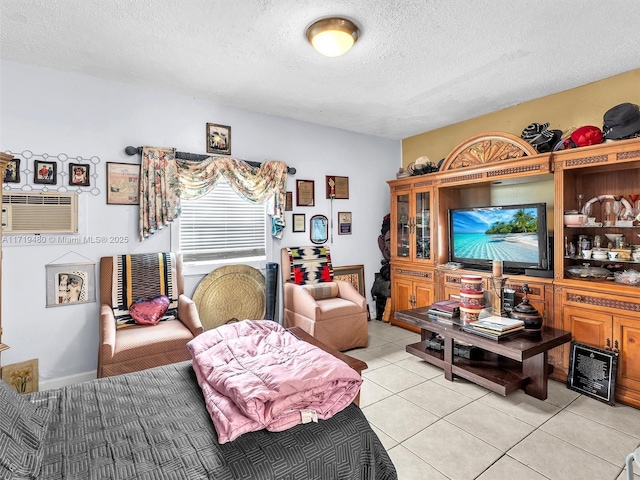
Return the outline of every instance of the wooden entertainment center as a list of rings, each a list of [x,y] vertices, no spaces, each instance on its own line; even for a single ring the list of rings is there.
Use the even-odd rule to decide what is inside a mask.
[[[545,326],[570,332],[575,341],[601,348],[609,347],[619,351],[616,393],[617,401],[640,408],[640,285],[629,285],[607,280],[598,281],[570,276],[565,269],[589,263],[593,267],[614,266],[620,270],[640,270],[640,262],[629,260],[583,260],[579,248],[573,256],[565,252],[565,241],[576,243],[580,235],[594,237],[601,234],[607,247],[605,234],[622,233],[629,244],[640,244],[640,222],[636,221],[629,225],[565,227],[563,212],[577,208],[578,194],[587,202],[595,198],[593,215],[597,222],[603,222],[599,199],[622,198],[640,194],[640,139],[624,140],[586,147],[539,154],[525,141],[509,133],[487,132],[470,138],[454,149],[445,159],[438,172],[389,181],[391,196],[391,323],[418,332],[421,328],[394,316],[395,312],[427,306],[459,292],[460,275],[471,273],[482,276],[488,291],[491,272],[445,268],[449,261],[448,212],[452,208],[543,202],[547,204],[547,228],[552,239],[553,273],[551,277],[506,274],[508,286],[516,291],[516,304],[522,300],[522,285],[529,284],[529,301],[543,316]],[[549,350],[548,361],[553,367],[552,379],[566,381],[569,364],[569,344]]]

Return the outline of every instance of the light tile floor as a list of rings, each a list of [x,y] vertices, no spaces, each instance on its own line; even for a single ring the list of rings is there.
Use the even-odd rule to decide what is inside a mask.
[[[564,383],[549,381],[549,399],[541,401],[525,394],[520,390],[504,397],[461,379],[450,382],[445,379],[441,370],[406,352],[405,345],[419,341],[418,334],[373,319],[369,324],[369,347],[345,352],[368,363],[368,369],[363,372],[360,406],[396,466],[400,480],[502,480],[507,479],[530,480],[626,480],[625,458],[640,445],[640,410],[622,405],[611,406],[568,389]],[[640,480],[640,468],[636,467],[633,479]]]

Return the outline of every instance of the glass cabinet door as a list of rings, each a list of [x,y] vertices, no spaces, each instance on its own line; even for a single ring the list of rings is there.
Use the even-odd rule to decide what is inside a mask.
[[[406,258],[410,257],[410,240],[411,236],[410,225],[410,207],[409,202],[410,198],[408,194],[397,195],[396,208],[396,216],[397,222],[395,227],[396,231],[396,249],[395,256],[401,258]]]
[[[431,257],[431,231],[430,226],[431,222],[430,213],[430,192],[415,192],[415,218],[414,222],[415,230],[415,241],[416,245],[415,258],[429,260]]]

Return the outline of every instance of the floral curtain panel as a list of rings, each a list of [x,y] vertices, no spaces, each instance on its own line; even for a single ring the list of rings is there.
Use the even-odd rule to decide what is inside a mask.
[[[141,240],[145,238],[177,218],[180,212],[180,198],[196,199],[210,192],[220,178],[224,177],[236,191],[249,201],[259,203],[269,201],[268,212],[272,219],[272,235],[280,239],[284,221],[284,210],[286,191],[287,169],[285,162],[272,161],[264,162],[258,167],[253,167],[242,161],[226,157],[211,157],[201,161],[190,161],[175,158],[175,149],[144,147],[142,155],[140,217]],[[146,190],[142,190],[144,182]],[[156,177],[165,177],[160,180]]]
[[[178,181],[175,159],[175,149],[168,148],[144,147],[142,152],[140,182],[140,219],[139,224],[141,241],[173,221],[180,214],[180,185]]]

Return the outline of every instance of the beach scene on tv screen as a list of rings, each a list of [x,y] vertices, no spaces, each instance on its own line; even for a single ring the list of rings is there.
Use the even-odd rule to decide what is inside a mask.
[[[537,210],[533,208],[522,208],[518,209],[459,211],[452,213],[454,254],[455,258],[488,260],[497,259],[515,262],[537,264],[539,252],[538,245],[538,227]]]

